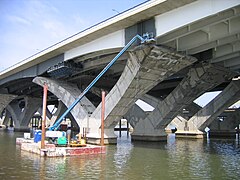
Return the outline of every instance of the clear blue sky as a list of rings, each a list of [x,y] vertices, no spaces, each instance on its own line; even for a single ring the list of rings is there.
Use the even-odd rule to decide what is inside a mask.
[[[146,1],[147,0],[0,0],[0,55],[0,71],[1,71],[34,54],[70,36],[91,26],[115,15],[118,13],[126,10]]]

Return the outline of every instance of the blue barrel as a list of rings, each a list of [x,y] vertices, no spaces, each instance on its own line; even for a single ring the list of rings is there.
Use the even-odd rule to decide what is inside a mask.
[[[34,142],[36,143],[40,141],[41,141],[41,134],[42,134],[41,130],[36,130],[34,134]]]

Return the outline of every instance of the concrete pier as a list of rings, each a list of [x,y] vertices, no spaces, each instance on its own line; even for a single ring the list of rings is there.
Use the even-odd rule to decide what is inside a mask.
[[[14,131],[29,131],[29,127],[28,126],[30,122],[31,119],[37,110],[38,110],[42,103],[42,100],[39,98],[34,98],[26,96],[23,98],[23,102],[22,100],[15,100],[10,103],[6,108],[9,114],[9,117],[11,117],[14,123]],[[23,103],[24,105],[24,106],[20,104]],[[22,106],[24,107],[21,107]]]
[[[41,86],[43,86],[45,82],[48,86],[48,90],[57,96],[64,104],[67,107],[71,106],[76,99],[81,93],[81,92],[75,84],[68,83],[63,81],[53,79],[42,77],[37,77],[33,79],[33,82]],[[88,97],[83,97],[80,104],[79,102],[72,110],[71,113],[79,127],[82,127],[81,122],[83,119],[89,116],[89,114],[92,114],[95,109],[95,106],[86,98]],[[64,108],[58,110],[60,111],[58,115],[60,115],[64,109],[65,108],[61,106],[58,108]]]
[[[142,138],[150,136],[154,136],[158,137],[163,136],[167,136],[165,129],[170,122],[178,115],[182,113],[183,109],[188,107],[198,96],[202,94],[208,89],[213,88],[232,77],[233,73],[224,68],[205,63],[201,63],[196,65],[190,69],[188,74],[180,83],[164,100],[159,102],[156,108],[143,120],[138,122],[136,126],[132,135],[133,138],[140,137],[138,139]],[[159,138],[159,140],[166,139],[167,138]],[[211,74],[212,78],[208,78]]]
[[[0,113],[2,113],[2,112],[7,105],[14,99],[18,96],[14,95],[8,94],[0,94],[0,100],[1,98],[0,105]]]
[[[226,110],[212,122],[209,126],[210,129],[208,133],[210,138],[236,138],[236,134],[239,133],[239,129],[236,127],[239,127],[240,121],[239,116],[240,118],[240,109],[235,109],[231,108],[233,109],[228,109]]]
[[[240,99],[240,81],[232,81],[221,93],[210,102],[203,108],[197,112],[194,116],[184,123],[186,123],[187,131],[183,129],[178,129],[177,133],[176,131],[176,136],[181,135],[185,133],[188,133],[188,131],[196,132],[196,136],[197,135],[199,131],[204,132],[205,128],[209,126],[220,114],[226,109]],[[216,133],[216,128],[212,128],[213,129],[212,134],[213,136],[214,132],[214,129]],[[229,131],[229,129],[225,129],[224,131]]]
[[[116,137],[113,130],[116,125],[119,121],[128,111],[134,104],[137,99],[141,97],[145,94],[156,85],[160,82],[168,78],[175,73],[190,65],[196,61],[195,58],[178,53],[166,48],[155,46],[156,45],[148,46],[144,45],[136,48],[130,52],[130,56],[128,60],[124,70],[121,76],[118,81],[106,97],[106,110],[104,126],[105,126],[105,134],[106,138],[112,138]],[[100,104],[93,113],[89,119],[86,119],[85,124],[89,123],[90,131],[87,137],[90,139],[99,138],[99,131],[100,123],[99,125],[101,104]],[[158,131],[153,134],[149,134],[148,140],[150,136],[152,140]],[[138,135],[136,134],[132,134],[132,139]],[[163,132],[158,135],[161,137]]]

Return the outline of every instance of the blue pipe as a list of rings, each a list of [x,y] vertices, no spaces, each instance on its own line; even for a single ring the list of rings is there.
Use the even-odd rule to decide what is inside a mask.
[[[128,44],[116,55],[114,59],[109,62],[109,63],[98,75],[85,89],[73,103],[62,115],[54,124],[53,126],[49,127],[49,130],[57,130],[59,127],[61,123],[66,116],[76,105],[86,94],[93,86],[103,75],[117,60],[137,39],[140,39],[141,41],[141,43],[143,43],[150,40],[148,36],[144,36],[146,37],[145,39],[139,35],[135,35]]]

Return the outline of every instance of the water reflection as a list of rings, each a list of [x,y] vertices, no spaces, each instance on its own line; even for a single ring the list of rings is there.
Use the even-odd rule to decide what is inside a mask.
[[[45,158],[26,152],[22,152],[19,147],[15,145],[15,140],[16,136],[22,136],[22,134],[16,133],[7,133],[0,132],[0,179],[81,179],[169,179],[238,179],[240,176],[240,150],[238,141],[226,140],[193,140],[175,139],[175,136],[169,136],[167,142],[159,143],[154,143],[132,142],[124,136],[118,139],[118,146],[107,146],[107,154],[71,157],[63,158]]]
[[[221,169],[221,173],[225,172],[224,173],[223,176],[228,177],[232,179],[235,179],[236,177],[240,177],[240,151],[239,146],[238,146],[236,141],[230,140],[219,140],[211,142],[212,151],[215,153],[218,158],[219,165],[221,165],[221,167],[218,166],[219,169]]]
[[[114,156],[114,160],[113,162],[115,166],[115,170],[118,174],[119,175],[124,174],[123,169],[126,169],[128,165],[129,159],[131,155],[133,147],[133,146],[129,140],[124,137],[123,137],[119,139],[115,150]]]
[[[209,168],[209,155],[204,153],[204,142],[202,139],[190,140],[179,139],[174,142],[176,143],[168,144],[167,150],[168,149],[169,158],[168,162],[169,168],[169,174],[171,171],[172,177],[170,178],[174,179],[181,178],[186,179],[187,177],[191,177],[191,179],[195,179],[195,178],[199,179],[200,177],[204,177],[204,179],[211,179]]]
[[[166,143],[152,143],[134,142],[134,148],[131,155],[129,171],[126,173],[129,173],[130,177],[138,179],[144,178],[145,179],[159,179],[160,176],[163,179],[167,179],[166,166],[168,158],[168,155],[165,149]]]

